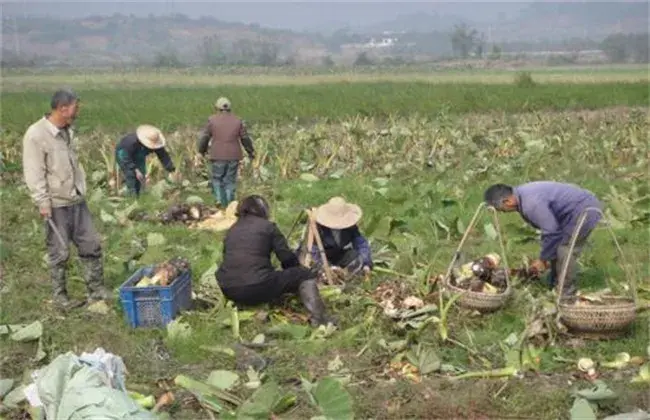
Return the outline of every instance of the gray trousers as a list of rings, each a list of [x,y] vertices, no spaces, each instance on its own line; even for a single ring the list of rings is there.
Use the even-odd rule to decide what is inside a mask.
[[[70,254],[69,249],[70,242],[75,244],[84,269],[84,276],[89,293],[93,298],[104,285],[101,240],[99,235],[94,226],[91,214],[85,201],[69,206],[52,208],[52,220],[63,241],[63,243],[46,220],[46,239],[53,286],[53,291],[55,296],[67,295],[66,280],[66,270]]]
[[[552,287],[559,286],[558,281],[565,263],[568,258],[569,262],[562,292],[562,296],[570,297],[576,294],[577,290],[575,282],[578,272],[578,265],[577,260],[581,253],[587,240],[587,235],[577,239],[572,253],[569,252],[570,244],[569,242],[561,244],[557,249],[556,258],[551,261],[551,271],[549,275],[549,282]]]

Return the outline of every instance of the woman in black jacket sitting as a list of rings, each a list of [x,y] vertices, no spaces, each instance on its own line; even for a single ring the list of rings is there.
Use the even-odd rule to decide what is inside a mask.
[[[324,325],[334,321],[325,314],[325,307],[318,290],[316,273],[300,264],[296,255],[290,249],[286,239],[275,223],[269,221],[269,205],[263,197],[256,195],[251,195],[242,200],[237,209],[238,220],[229,230],[224,240],[223,261],[216,273],[217,280],[225,296],[236,303],[247,305],[254,305],[273,302],[282,295],[288,293],[297,293],[303,304],[310,313],[310,321],[313,326]],[[282,270],[275,270],[271,263],[271,252],[274,252],[282,266]]]

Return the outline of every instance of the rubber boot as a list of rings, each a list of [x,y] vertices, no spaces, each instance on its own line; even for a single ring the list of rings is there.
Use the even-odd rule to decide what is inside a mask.
[[[556,287],[557,283],[557,278],[559,274],[557,270],[557,261],[553,259],[550,263],[551,268],[546,278],[546,282],[549,289],[553,289]]]
[[[84,270],[84,275],[89,297],[89,303],[90,303],[102,300],[110,300],[112,297],[112,293],[105,288],[104,285],[103,265],[101,257],[99,258],[81,258]]]
[[[337,325],[336,321],[326,314],[326,309],[319,292],[316,279],[311,279],[301,283],[299,287],[299,296],[302,303],[310,314],[310,322],[313,327],[317,327],[321,325],[326,325],[330,323]]]
[[[66,266],[56,266],[51,268],[51,278],[53,289],[53,303],[61,309],[66,310],[77,308],[83,305],[83,302],[69,298],[66,286]]]

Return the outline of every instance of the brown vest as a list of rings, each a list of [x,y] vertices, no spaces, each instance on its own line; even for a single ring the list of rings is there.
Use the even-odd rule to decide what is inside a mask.
[[[220,112],[209,118],[209,128],[211,135],[210,160],[241,160],[243,157],[242,148],[240,143],[240,139],[242,131],[242,121],[235,115],[229,112]]]

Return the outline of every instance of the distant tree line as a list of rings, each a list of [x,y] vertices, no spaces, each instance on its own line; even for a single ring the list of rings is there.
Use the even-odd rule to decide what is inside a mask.
[[[620,33],[608,36],[599,46],[607,56],[611,62],[616,63],[634,62],[639,63],[649,63],[649,49],[650,37],[648,33],[636,34],[624,34]]]
[[[292,44],[292,40],[323,46],[328,50],[327,57],[319,58],[311,64],[332,67],[346,44],[365,44],[372,36],[341,30],[329,35],[297,35],[287,31],[269,30],[249,25],[232,37],[206,36],[195,46],[170,34],[175,25],[181,29],[195,24],[202,29],[209,25],[241,30],[242,24],[230,24],[210,18],[195,20],[180,15],[164,17],[137,18],[133,16],[115,15],[111,17],[88,17],[82,24],[76,21],[64,23],[53,19],[41,18],[11,20],[3,18],[2,36],[5,40],[1,60],[2,68],[57,66],[101,65],[114,62],[129,65],[177,68],[189,66],[290,66],[296,64],[296,49]],[[467,59],[504,60],[534,51],[563,52],[549,58],[548,64],[562,65],[576,62],[579,51],[602,50],[609,61],[615,63],[648,62],[648,33],[610,35],[601,42],[587,39],[575,38],[558,41],[544,40],[533,42],[516,41],[493,43],[482,33],[466,24],[458,24],[450,31],[413,32],[396,35],[397,43],[391,47],[365,50],[361,47],[354,58],[345,61],[358,67],[379,64],[404,64],[425,57],[430,60]],[[20,49],[19,39],[46,45],[66,41],[70,47],[70,57],[50,56],[46,48],[42,51],[43,56],[31,56]],[[79,39],[86,36],[104,37],[107,41],[103,50],[95,50]],[[13,48],[10,40],[15,40],[17,45]]]
[[[239,39],[230,43],[221,42],[216,36],[204,37],[202,44],[199,47],[199,57],[203,65],[208,66],[231,65],[241,65],[272,66],[289,64],[290,58],[286,58],[282,59],[280,44],[261,39],[256,40],[250,39]]]
[[[459,58],[467,58],[471,56],[482,58],[487,54],[489,58],[500,58],[501,52],[519,52],[535,50],[561,51],[602,50],[612,63],[623,63],[627,62],[642,63],[647,63],[650,39],[648,33],[627,34],[617,33],[609,36],[599,43],[588,39],[570,39],[559,42],[540,41],[536,43],[516,42],[504,43],[500,45],[493,45],[490,51],[486,51],[486,43],[484,35],[464,24],[457,25],[449,37],[454,55]]]

